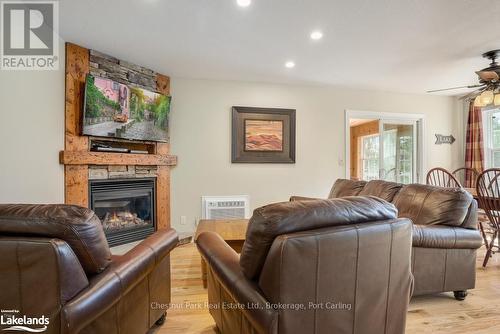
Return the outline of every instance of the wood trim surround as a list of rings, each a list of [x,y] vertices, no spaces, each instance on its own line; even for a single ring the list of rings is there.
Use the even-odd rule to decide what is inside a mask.
[[[156,211],[157,209],[157,223],[159,227],[163,226],[170,227],[170,216],[171,212],[170,201],[170,166],[160,165],[158,166],[157,183],[157,204]],[[157,83],[157,91],[162,94],[166,95],[170,95],[170,78],[161,74],[157,74],[156,85]],[[156,143],[156,155],[168,155],[170,151],[170,145],[166,143]]]
[[[82,133],[81,129],[84,98],[84,91],[86,75],[90,72],[90,50],[71,43],[66,43],[65,131],[65,150],[60,152],[59,162],[65,166],[65,203],[87,207],[89,206],[88,189],[89,165],[145,165],[158,166],[156,193],[157,203],[156,208],[158,229],[170,228],[170,167],[177,165],[177,157],[169,154],[170,148],[168,143],[154,143],[154,154],[133,154],[98,152],[90,151],[89,137],[79,135]],[[156,78],[157,92],[166,95],[170,95],[170,77],[158,73]]]
[[[81,131],[80,127],[81,123],[84,99],[83,94],[86,76],[89,72],[89,50],[73,44],[66,44],[66,76],[65,99],[65,150],[70,151],[88,150],[88,137],[80,136]],[[76,166],[65,166],[65,203],[78,205],[88,207],[88,166],[84,165]]]

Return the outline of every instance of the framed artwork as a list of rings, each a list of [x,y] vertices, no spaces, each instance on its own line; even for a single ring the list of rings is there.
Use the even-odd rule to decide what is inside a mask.
[[[291,109],[263,108],[244,107],[236,106],[232,108],[232,163],[295,163],[295,110]]]

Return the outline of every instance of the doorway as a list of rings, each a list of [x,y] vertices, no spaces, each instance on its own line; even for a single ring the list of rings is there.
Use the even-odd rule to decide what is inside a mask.
[[[421,141],[423,130],[423,123],[424,119],[422,115],[367,112],[346,111],[346,172],[347,178],[368,181],[378,179],[406,184],[419,182],[422,174],[423,156]]]

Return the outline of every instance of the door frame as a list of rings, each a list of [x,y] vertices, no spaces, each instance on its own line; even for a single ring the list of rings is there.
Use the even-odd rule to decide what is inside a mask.
[[[388,112],[366,111],[346,109],[345,112],[345,145],[344,150],[345,154],[344,158],[345,174],[345,178],[350,180],[350,149],[351,145],[350,134],[350,119],[369,119],[383,121],[387,121],[416,122],[416,134],[417,132],[416,151],[416,183],[422,183],[424,177],[423,172],[427,164],[425,152],[426,148],[423,141],[425,137],[425,115],[416,113],[398,113]]]

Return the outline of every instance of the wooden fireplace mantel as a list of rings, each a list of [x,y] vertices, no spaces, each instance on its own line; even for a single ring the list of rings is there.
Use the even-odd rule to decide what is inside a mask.
[[[169,143],[161,143],[147,142],[150,154],[134,154],[99,152],[90,151],[90,144],[91,138],[81,135],[81,128],[84,97],[84,91],[86,75],[90,72],[90,50],[74,44],[66,43],[66,66],[65,73],[66,77],[65,108],[65,149],[60,152],[59,161],[64,165],[65,173],[65,203],[89,207],[89,166],[95,165],[108,166],[126,165],[147,166],[157,166],[156,181],[156,214],[157,228],[170,228],[170,167],[177,165],[177,157],[169,154]],[[170,95],[170,77],[156,73],[156,91],[165,95]]]
[[[66,165],[130,165],[149,166],[147,165],[156,166],[175,166],[177,163],[177,156],[169,155],[147,154],[135,154],[119,153],[97,152],[80,150],[78,151],[60,151],[60,163]]]

